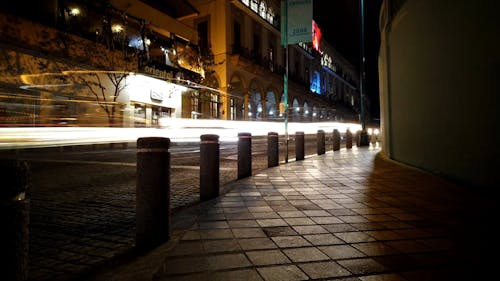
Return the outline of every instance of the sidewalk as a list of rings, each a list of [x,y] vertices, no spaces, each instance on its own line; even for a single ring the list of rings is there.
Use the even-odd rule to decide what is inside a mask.
[[[489,275],[488,256],[497,254],[492,250],[486,251],[496,242],[485,235],[493,231],[487,229],[491,222],[487,210],[493,207],[470,188],[461,187],[416,169],[384,159],[379,149],[371,147],[332,152],[268,169],[250,177],[227,185],[220,197],[178,213],[173,219],[172,237],[169,242],[144,255],[135,256],[99,271],[86,280],[347,280],[483,280]]]

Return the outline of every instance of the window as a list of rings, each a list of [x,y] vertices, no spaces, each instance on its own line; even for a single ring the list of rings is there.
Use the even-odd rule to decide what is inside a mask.
[[[269,54],[268,52],[269,58],[269,68],[273,73],[274,69],[274,49],[272,45],[269,48]]]
[[[258,33],[254,33],[253,38],[253,52],[255,59],[260,59],[261,53],[261,49],[260,51],[261,46],[260,39],[260,34]]]
[[[236,106],[235,101],[232,97],[230,100],[230,120],[236,120],[237,116],[236,115]]]
[[[240,24],[236,21],[234,21],[233,24],[233,37],[234,35],[233,42],[233,48],[234,48],[233,52],[239,53],[241,48],[241,28]]]
[[[162,122],[166,122],[165,119],[165,118],[169,118],[171,115],[171,108],[162,107],[156,106],[152,106],[152,120],[151,124],[154,125],[161,125]]]
[[[206,55],[208,54],[209,46],[208,24],[208,21],[204,21],[199,23],[198,22],[197,29],[199,37],[199,46],[200,48],[201,54]]]
[[[200,110],[199,93],[197,92],[193,92],[191,96],[191,116],[193,119],[197,119],[200,114]]]
[[[274,24],[274,20],[275,14],[274,12],[270,7],[267,12],[266,19],[269,23]]]
[[[254,12],[258,13],[259,1],[257,0],[251,0],[251,4],[250,7]]]
[[[210,94],[211,97],[210,104],[211,117],[216,119],[219,118],[219,95],[215,94]]]
[[[263,1],[260,2],[259,11],[259,15],[264,19],[266,19],[267,14],[267,10],[266,3]]]
[[[135,104],[134,107],[134,126],[137,127],[142,127],[146,125],[146,109],[144,104]]]

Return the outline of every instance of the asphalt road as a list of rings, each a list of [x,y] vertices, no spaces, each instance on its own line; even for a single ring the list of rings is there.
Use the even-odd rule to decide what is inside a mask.
[[[14,158],[27,161],[31,171],[30,254],[29,280],[71,280],[132,250],[134,245],[135,229],[136,148],[116,148],[82,151],[76,150],[33,150],[19,151],[15,154],[3,154],[1,158]],[[171,198],[170,205],[174,214],[179,209],[199,202],[199,143],[173,143],[170,148],[171,158],[170,180]],[[220,142],[220,186],[237,179],[237,142]],[[252,137],[252,172],[267,168],[267,137]],[[317,154],[316,135],[305,135],[305,155]],[[281,164],[285,159],[284,138],[280,136],[279,143]],[[289,141],[289,161],[295,161],[295,142]],[[332,145],[327,133],[326,150],[331,150]]]

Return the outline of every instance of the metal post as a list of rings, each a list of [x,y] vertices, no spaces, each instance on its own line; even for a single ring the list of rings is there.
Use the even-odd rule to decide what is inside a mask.
[[[295,135],[295,144],[296,160],[304,160],[305,156],[304,149],[304,132],[296,132]]]
[[[205,201],[219,196],[219,187],[220,183],[219,178],[220,156],[219,143],[219,136],[212,134],[207,134],[205,135],[201,135],[200,150],[200,201]]]
[[[272,167],[280,165],[279,164],[279,152],[278,137],[278,133],[276,132],[270,132],[269,131],[267,140],[268,148],[268,152],[267,150],[268,156],[268,167]]]
[[[364,0],[360,0],[360,13],[361,21],[360,44],[361,57],[360,64],[360,102],[361,116],[360,116],[362,128],[361,132],[357,136],[356,141],[358,146],[369,146],[369,140],[366,128],[365,111],[365,102],[364,89],[365,67],[364,41]]]
[[[251,144],[251,133],[239,133],[238,136],[238,179],[244,178],[252,175],[252,167]]]
[[[29,224],[30,202],[29,194],[31,184],[29,168],[26,162],[13,160],[2,160],[0,163],[0,168],[4,176],[0,193],[0,223],[2,226],[2,240],[0,245],[2,261],[2,277],[6,280],[27,280],[29,264]]]
[[[283,42],[285,49],[285,63],[284,86],[284,112],[285,134],[285,163],[288,163],[289,145],[288,121],[288,83],[289,67],[288,62],[289,58],[288,47],[288,32],[287,19],[288,15],[287,0],[282,0],[281,5],[285,8],[282,10],[283,18],[281,24],[283,25],[283,29],[281,30],[283,38]]]
[[[170,155],[169,151],[170,139],[159,137],[146,137],[137,139],[137,174],[136,197],[136,246],[141,249],[147,249],[155,247],[169,240],[170,236]]]
[[[317,154],[320,155],[325,154],[325,134],[324,130],[318,130],[317,133]]]
[[[340,150],[340,134],[338,130],[334,128],[332,137],[333,145],[333,151],[337,151]]]
[[[364,101],[364,67],[365,67],[364,63],[365,59],[364,54],[364,0],[360,0],[360,17],[361,21],[360,40],[360,57],[361,55],[360,64],[360,108],[361,114],[360,119],[362,127],[362,130],[365,130],[365,119],[364,114],[365,116]]]

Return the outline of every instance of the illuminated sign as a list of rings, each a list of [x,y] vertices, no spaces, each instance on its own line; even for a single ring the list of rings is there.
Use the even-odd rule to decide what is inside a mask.
[[[321,53],[320,49],[321,35],[322,37],[321,30],[315,22],[313,19],[312,24],[312,45],[314,49]]]
[[[336,66],[333,62],[332,58],[327,54],[324,54],[321,58],[321,65],[330,69],[335,72],[337,72],[337,70]]]
[[[311,24],[312,20],[312,0],[286,0],[288,1],[281,0],[282,18],[282,23],[286,23],[281,25],[282,45],[295,44],[301,42],[311,42],[312,26]]]
[[[174,76],[174,75],[173,71],[169,71],[163,70],[158,69],[153,66],[146,66],[141,70],[144,71],[146,73],[151,74],[154,76],[168,80],[173,78]]]
[[[164,94],[161,92],[153,91],[155,90],[150,90],[150,98],[153,100],[159,101],[163,101],[164,97]]]
[[[310,86],[310,90],[315,93],[320,94],[321,94],[321,80],[320,75],[318,71],[314,71],[312,74]]]

